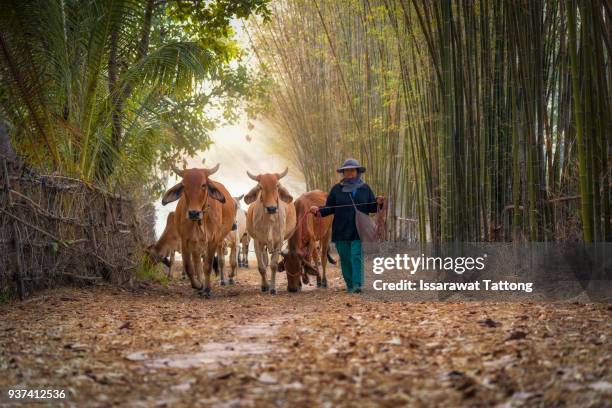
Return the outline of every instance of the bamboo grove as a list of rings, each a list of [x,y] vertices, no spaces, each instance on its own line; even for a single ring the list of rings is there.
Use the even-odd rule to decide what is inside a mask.
[[[612,9],[606,0],[455,1],[399,0],[281,0],[274,3],[270,23],[251,22],[246,30],[261,66],[273,80],[267,119],[274,123],[306,178],[307,188],[327,189],[337,178],[333,167],[345,157],[354,156],[366,163],[368,183],[391,199],[393,219],[390,234],[397,239],[444,241],[582,240],[586,242],[610,240],[610,201],[612,68],[610,59],[612,42]]]

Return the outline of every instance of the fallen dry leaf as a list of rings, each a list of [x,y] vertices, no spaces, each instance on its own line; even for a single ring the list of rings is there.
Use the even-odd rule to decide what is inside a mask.
[[[523,339],[527,337],[527,333],[520,331],[517,330],[510,333],[509,338],[508,336],[507,341],[514,340],[518,340]]]
[[[609,406],[612,383],[611,362],[612,312],[608,305],[486,302],[375,302],[358,295],[344,293],[340,271],[333,265],[328,272],[329,289],[306,286],[300,294],[286,294],[284,275],[277,277],[278,295],[262,294],[259,289],[259,275],[255,268],[238,270],[237,285],[222,287],[214,283],[212,299],[201,299],[184,280],[173,281],[166,287],[152,283],[125,290],[111,286],[54,289],[42,292],[27,303],[0,304],[0,390],[18,386],[70,390],[69,406],[309,406],[352,407],[358,404],[369,406],[575,406]]]

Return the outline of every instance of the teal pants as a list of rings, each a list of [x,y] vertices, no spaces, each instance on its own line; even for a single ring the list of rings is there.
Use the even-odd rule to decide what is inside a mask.
[[[352,241],[339,241],[335,243],[340,259],[342,274],[348,291],[351,292],[358,288],[361,288],[363,281],[363,258],[361,244],[361,240],[354,240]]]

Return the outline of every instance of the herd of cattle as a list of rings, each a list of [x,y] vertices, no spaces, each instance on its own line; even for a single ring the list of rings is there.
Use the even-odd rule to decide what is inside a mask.
[[[162,204],[178,201],[175,211],[168,215],[165,229],[157,242],[147,248],[146,252],[150,261],[154,263],[164,262],[170,268],[176,251],[181,253],[185,271],[193,287],[205,297],[211,297],[211,269],[219,274],[220,284],[224,284],[225,255],[229,252],[230,271],[228,283],[233,285],[238,265],[247,267],[249,242],[253,238],[258,270],[261,276],[261,291],[276,294],[276,273],[285,271],[287,275],[287,288],[290,293],[299,291],[303,283],[308,283],[308,275],[316,276],[318,287],[327,287],[326,266],[328,261],[335,263],[329,254],[331,227],[333,216],[322,218],[308,212],[312,205],[321,206],[325,204],[327,194],[317,190],[305,193],[295,200],[279,182],[288,172],[253,175],[247,171],[247,175],[258,184],[245,195],[232,197],[223,184],[209,178],[220,168],[218,164],[210,169],[172,169],[182,180],[163,195]],[[238,205],[241,199],[250,206],[246,212]],[[322,275],[318,270],[319,262],[322,267]],[[271,276],[268,281],[268,268]]]

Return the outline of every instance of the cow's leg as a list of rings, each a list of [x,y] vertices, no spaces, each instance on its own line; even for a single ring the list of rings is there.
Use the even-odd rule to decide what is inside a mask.
[[[192,256],[195,273],[201,283],[203,280],[203,264],[206,260],[201,256],[194,256],[196,255]],[[205,287],[206,286],[201,284],[200,293],[201,295],[203,290],[204,291]]]
[[[244,259],[245,267],[249,268],[249,262],[248,258],[249,250],[249,246],[248,242],[245,246],[244,251]]]
[[[280,249],[282,245],[282,242],[274,245],[274,249],[271,254],[270,259],[271,278],[271,282],[270,287],[271,285],[270,294],[276,294],[276,275],[278,268],[278,264],[280,253]]]
[[[168,276],[168,278],[169,280],[173,278],[172,272],[172,268],[174,264],[175,258],[175,252],[173,251],[171,251],[171,253],[169,257]]]
[[[308,253],[307,261],[315,268],[316,276],[317,288],[322,288],[322,279],[318,269],[318,259],[317,242],[312,239],[309,243],[308,250],[307,255]]]
[[[261,292],[267,292],[269,288],[266,276],[267,263],[267,259],[268,255],[266,251],[265,244],[258,241],[255,241],[254,245],[257,259],[258,267],[259,272],[261,276]]]
[[[216,251],[217,255],[219,272],[219,281],[222,286],[226,284],[224,277],[224,268],[225,258],[224,249],[223,245],[219,245]]]
[[[201,261],[199,255],[193,256],[191,252],[185,252],[183,258],[185,270],[188,276],[191,283],[192,288],[200,290],[202,288],[202,284],[200,280],[199,281],[199,276],[195,261],[196,259]]]
[[[249,251],[249,244],[246,245],[245,256],[245,261],[246,267],[249,267],[249,261],[248,257]]]
[[[232,285],[234,284],[234,278],[236,277],[237,267],[237,244],[233,242],[230,246],[230,267],[229,284]]]
[[[211,298],[211,277],[212,261],[215,254],[216,247],[207,248],[207,252],[203,262],[201,264],[201,270],[203,274],[204,278],[204,284],[202,289],[200,293],[203,297],[207,298]]]
[[[321,249],[319,254],[321,262],[322,270],[322,287],[327,289],[328,285],[326,274],[326,270],[328,261],[327,256],[329,249],[329,241],[325,239],[321,241]]]

